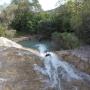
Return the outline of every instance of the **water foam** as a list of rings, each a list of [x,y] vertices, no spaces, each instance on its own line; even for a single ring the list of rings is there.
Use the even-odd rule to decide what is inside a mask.
[[[71,79],[79,80],[83,79],[82,75],[83,76],[86,76],[84,75],[77,74],[77,70],[76,69],[72,67],[73,66],[64,61],[58,58],[57,55],[51,52],[47,52],[46,53],[47,49],[44,45],[40,44],[38,46],[38,50],[39,50],[41,55],[43,58],[44,67],[41,67],[37,65],[34,66],[34,69],[42,73],[43,74],[48,76],[49,78],[50,84],[51,82],[51,87],[57,87],[57,90],[62,90],[61,87],[62,89],[61,84],[61,80],[59,79],[63,78],[61,79],[66,79],[68,81],[73,80]],[[48,54],[50,55],[47,55]]]

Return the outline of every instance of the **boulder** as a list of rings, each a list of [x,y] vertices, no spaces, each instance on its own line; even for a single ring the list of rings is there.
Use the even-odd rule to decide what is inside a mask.
[[[67,62],[72,64],[79,70],[87,73],[90,74],[90,46],[86,46],[88,47],[82,47],[78,49],[72,50],[66,50],[60,51],[56,51],[56,54],[59,55],[57,56],[61,58],[62,56],[63,60],[65,60]]]
[[[0,47],[3,48],[1,47],[10,48],[10,47],[13,48],[11,47],[18,48],[24,50],[25,50],[29,51],[38,56],[40,56],[39,52],[36,50],[34,50],[30,48],[26,48],[19,44],[15,42],[4,37],[0,37]]]
[[[41,60],[40,61],[40,57],[36,56],[30,52],[28,51],[23,50],[14,48],[5,48],[1,47],[3,48],[1,52],[0,53],[0,90],[44,90],[45,86],[44,80],[48,78],[46,77],[40,73],[35,71],[34,69],[34,65],[38,64],[39,66],[43,66],[43,64]]]
[[[0,46],[5,47],[13,47],[18,48],[22,48],[22,46],[13,41],[8,39],[4,37],[0,37]]]
[[[59,89],[50,87],[49,83],[46,81],[48,81],[48,77],[39,72],[34,69],[34,65],[37,65],[41,67],[44,67],[43,60],[41,60],[41,58],[35,55],[31,52],[29,51],[16,48],[6,48],[2,47],[2,50],[0,52],[0,90],[57,90]],[[79,80],[65,81],[62,79],[61,80],[61,90],[90,90],[90,86],[86,83],[82,81]],[[61,75],[60,77],[57,79],[60,79]]]

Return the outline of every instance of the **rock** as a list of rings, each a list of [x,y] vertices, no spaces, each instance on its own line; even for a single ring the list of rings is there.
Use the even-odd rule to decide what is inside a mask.
[[[0,50],[0,90],[58,90],[58,89],[50,87],[49,83],[44,82],[48,80],[48,77],[42,74],[34,69],[34,65],[37,65],[41,67],[44,67],[43,62],[43,60],[40,60],[42,59],[31,52],[26,50],[24,50],[17,48],[13,48],[13,47],[8,48],[2,47],[2,50]],[[82,81],[77,80],[75,81],[76,80],[70,81],[65,81],[61,79],[61,83],[62,89],[60,90],[76,90],[76,88],[80,88],[77,90],[90,90],[90,86]],[[83,87],[82,85],[83,83]]]
[[[12,38],[13,41],[18,42],[25,40],[31,40],[33,38],[29,36],[20,36],[22,37]]]
[[[34,69],[34,64],[39,64],[37,65],[42,66],[43,64],[41,60],[40,61],[40,57],[36,56],[30,52],[27,51],[14,48],[8,48],[6,49],[2,49],[4,50],[0,52],[0,90],[44,90],[45,86],[43,82],[43,79],[44,81],[47,77],[44,76],[38,72],[37,73]]]
[[[86,48],[83,52],[81,49],[75,50],[70,50],[56,51],[56,52],[59,58],[60,57],[61,58],[62,56],[63,60],[64,60],[72,64],[79,70],[87,73],[90,74],[90,55],[86,53],[89,53],[90,51],[89,52],[90,47],[87,51]]]
[[[35,51],[35,50],[23,48],[21,45],[19,48],[18,44],[12,41],[2,37],[0,39],[2,42],[0,49],[0,90],[58,90],[57,87],[51,87],[51,85],[49,85],[53,82],[49,83],[49,77],[47,75],[43,74],[37,70],[35,69],[35,65],[40,67],[44,67],[43,59],[37,54],[40,54]],[[88,82],[84,80],[76,80],[66,81],[66,79],[65,78],[61,78],[61,75],[59,71],[58,72],[58,80],[62,81],[60,82],[61,86],[61,90],[90,90],[90,86]],[[64,56],[66,57],[70,54],[71,56],[70,52],[63,51],[63,55],[62,52],[57,52],[60,57],[60,54],[63,58]],[[59,69],[61,70],[60,67]]]
[[[0,46],[5,47],[13,47],[18,48],[22,48],[22,46],[8,39],[4,37],[0,37]]]
[[[58,90],[56,87],[55,89],[48,86],[47,87],[47,83],[43,82],[49,79],[48,78],[48,77],[35,70],[34,69],[34,65],[36,65],[36,64],[41,67],[43,67],[43,61],[39,59],[41,58],[35,55],[31,52],[29,51],[16,48],[8,48],[2,47],[2,50],[0,52],[0,90]],[[77,90],[76,88],[78,88],[78,90],[86,90],[90,90],[90,87],[87,83],[83,83],[85,82],[79,80],[67,81],[61,80],[61,87],[62,89],[60,90]]]
[[[38,51],[36,50],[34,50],[30,48],[26,48],[20,45],[15,42],[4,37],[0,37],[0,47],[10,48],[11,47],[17,48],[29,51],[38,56],[40,56]],[[1,50],[2,50],[2,49],[1,48]]]

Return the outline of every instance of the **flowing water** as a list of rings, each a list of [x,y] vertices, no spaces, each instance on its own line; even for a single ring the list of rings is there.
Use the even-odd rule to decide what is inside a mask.
[[[52,45],[50,41],[48,40],[44,41],[40,41],[40,42],[36,40],[24,40],[19,42],[17,42],[25,47],[36,49],[38,49],[38,46],[37,45],[41,44],[42,46],[45,45],[45,48],[46,46],[48,50],[52,50]]]
[[[23,48],[23,50],[14,48],[7,48],[1,47],[0,54],[0,90],[90,90],[90,75],[89,75],[78,70],[72,65],[66,62],[55,54],[56,53],[51,52],[50,49],[48,49],[46,44],[42,43],[39,42],[31,45],[36,48],[39,52],[38,52],[38,56],[33,54],[33,53],[37,53],[37,51],[35,50]],[[11,44],[10,42],[9,44]],[[26,44],[28,44],[27,42]],[[27,51],[28,50],[30,51]]]
[[[40,72],[45,75],[47,75],[49,79],[48,83],[49,87],[55,88],[55,90],[64,90],[62,85],[61,84],[62,80],[61,82],[62,79],[69,82],[73,80],[81,80],[88,79],[86,80],[90,79],[90,76],[84,73],[78,71],[71,65],[61,59],[58,58],[57,55],[52,52],[46,52],[48,51],[46,47],[44,47],[46,46],[42,44],[38,44],[35,46],[39,48],[38,49],[40,53],[40,55],[41,55],[43,59],[40,60],[43,60],[44,66],[45,67],[41,67],[37,65],[34,65],[34,69]],[[73,88],[76,88],[72,90],[80,90],[76,87]]]

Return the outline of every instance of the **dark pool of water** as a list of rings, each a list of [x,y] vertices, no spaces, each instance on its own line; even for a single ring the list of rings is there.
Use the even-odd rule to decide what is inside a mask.
[[[47,40],[43,41],[38,42],[40,41],[37,41],[33,40],[35,41],[31,40],[25,40],[18,42],[18,43],[25,47],[36,49],[38,49],[37,45],[40,44],[45,45],[45,46],[48,50],[52,50],[53,49],[52,46],[51,41]]]

